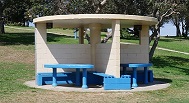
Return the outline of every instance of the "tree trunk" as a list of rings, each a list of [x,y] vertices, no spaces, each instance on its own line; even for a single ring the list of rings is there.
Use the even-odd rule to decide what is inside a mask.
[[[189,28],[189,17],[186,17],[185,22],[185,26],[186,24],[185,29],[185,36],[183,37],[187,37],[188,36]]]
[[[4,24],[4,23],[1,19],[0,22],[0,34],[4,34],[5,33]]]
[[[185,35],[185,31],[184,33],[185,29],[184,27],[185,27],[183,19],[182,20],[181,24],[182,28],[182,34],[180,35],[184,36]]]
[[[188,26],[186,26],[184,38],[185,37],[189,36],[188,35],[189,30],[188,32],[189,29],[189,24]]]
[[[101,40],[101,43],[105,43],[108,42],[109,39],[112,38],[112,32],[109,32],[106,36],[106,37]]]
[[[150,62],[152,60],[153,56],[157,46],[158,46],[158,42],[160,38],[158,36],[154,41],[154,42],[151,49],[150,48],[149,58]]]
[[[180,30],[179,25],[175,25],[176,27],[176,36],[181,37],[181,33]]]
[[[152,46],[149,53],[149,60],[151,61],[155,52],[157,45],[158,47],[158,42],[160,38],[160,27],[159,27],[156,25],[154,29],[155,29],[153,33],[149,38],[150,38],[150,43],[154,37],[155,38]]]
[[[25,27],[29,27],[29,21],[25,21]]]

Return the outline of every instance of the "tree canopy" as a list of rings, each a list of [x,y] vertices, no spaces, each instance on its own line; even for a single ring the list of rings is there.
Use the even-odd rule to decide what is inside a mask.
[[[156,47],[157,47],[159,39],[160,39],[160,28],[164,23],[169,22],[171,21],[175,26],[177,32],[176,33],[177,36],[182,36],[187,37],[189,33],[189,0],[0,0],[0,33],[4,33],[3,29],[4,25],[4,23],[8,24],[15,23],[21,25],[22,25],[26,22],[31,21],[35,18],[37,17],[51,15],[57,15],[62,14],[60,15],[77,14],[122,14],[135,15],[150,16],[154,17],[158,19],[158,23],[154,26],[151,27],[152,33],[150,37],[150,43],[153,39],[155,41],[154,42],[150,52],[150,57],[151,59],[153,55]],[[139,33],[137,29],[137,26],[134,26],[133,32],[135,35],[139,35]],[[182,27],[180,30],[180,26]]]

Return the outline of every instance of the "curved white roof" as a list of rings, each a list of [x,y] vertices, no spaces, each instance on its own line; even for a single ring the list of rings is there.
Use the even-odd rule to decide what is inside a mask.
[[[112,23],[112,20],[121,20],[121,26],[126,27],[134,25],[155,25],[157,23],[157,19],[152,17],[142,16],[132,15],[114,14],[74,14],[72,15],[61,15],[47,16],[36,18],[32,21],[35,23],[53,23],[53,26],[62,27],[79,27],[81,26],[88,27],[89,24],[94,23],[98,23],[102,24],[102,27],[111,27]]]

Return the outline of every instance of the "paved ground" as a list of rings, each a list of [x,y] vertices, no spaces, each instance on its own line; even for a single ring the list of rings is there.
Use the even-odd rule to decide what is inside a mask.
[[[168,83],[157,81],[152,82],[154,83],[149,83],[148,85],[140,84],[138,85],[140,86],[134,89],[128,90],[104,90],[102,86],[89,86],[89,88],[87,89],[83,89],[80,87],[76,87],[73,85],[61,85],[56,87],[52,87],[52,85],[48,85],[38,86],[36,85],[35,80],[31,80],[33,81],[29,81],[25,82],[25,86],[26,85],[30,87],[45,89],[49,90],[58,91],[73,92],[130,92],[145,91],[150,91],[162,89],[169,87],[171,85]]]

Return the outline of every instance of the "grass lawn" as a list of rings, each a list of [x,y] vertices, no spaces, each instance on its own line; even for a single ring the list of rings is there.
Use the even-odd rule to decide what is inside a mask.
[[[184,38],[174,37],[161,37],[159,41],[158,47],[160,47],[170,49],[175,50],[183,52],[189,52],[189,38],[184,39],[186,38]],[[139,44],[139,40],[136,38],[128,38],[124,39],[121,39],[121,43],[122,42],[134,43]],[[151,43],[152,46],[153,42],[153,40]]]
[[[161,37],[159,44],[159,47],[167,48],[180,51],[185,52],[189,52],[189,38],[185,39],[184,38],[170,37]]]
[[[81,103],[79,102],[86,103],[90,102],[93,103],[157,103],[161,102],[166,103],[188,103],[189,101],[189,55],[185,55],[176,53],[168,52],[160,50],[156,50],[155,55],[153,59],[153,67],[151,68],[154,72],[155,78],[162,81],[168,82],[172,85],[167,88],[162,90],[142,92],[119,92],[113,93],[115,92],[102,93],[104,92],[96,93],[90,93],[68,92],[60,92],[38,89],[28,87],[23,84],[25,81],[35,79],[34,54],[34,34],[32,30],[31,31],[14,29],[6,28],[7,34],[0,35],[0,70],[1,70],[0,77],[0,103],[10,103],[14,102],[23,103],[68,103]],[[53,43],[58,42],[62,43],[66,41],[70,41],[67,43],[76,43],[73,37],[49,34],[49,43]],[[169,45],[174,48],[176,47],[175,41],[171,42],[160,41],[165,45]],[[165,44],[169,42],[171,44]]]

